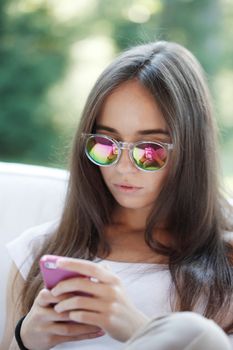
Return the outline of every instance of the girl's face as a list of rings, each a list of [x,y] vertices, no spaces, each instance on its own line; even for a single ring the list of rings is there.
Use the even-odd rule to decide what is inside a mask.
[[[166,123],[158,106],[149,91],[135,80],[129,81],[123,84],[112,93],[106,100],[97,119],[96,127],[96,132],[112,137],[117,140],[126,142],[147,141],[159,141],[171,143]],[[164,168],[155,172],[146,172],[136,168],[129,157],[128,150],[124,149],[122,152],[121,157],[117,164],[110,167],[99,167],[106,185],[118,204],[122,207],[134,209],[145,208],[150,208],[157,197],[163,184],[166,175],[168,170],[168,165]]]

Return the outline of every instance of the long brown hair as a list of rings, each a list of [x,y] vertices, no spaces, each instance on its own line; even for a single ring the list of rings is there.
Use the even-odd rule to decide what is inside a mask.
[[[84,141],[81,134],[95,132],[95,122],[103,104],[109,94],[123,83],[131,79],[135,79],[148,89],[160,107],[169,129],[174,148],[170,160],[169,173],[148,219],[145,231],[145,241],[155,252],[169,257],[169,267],[176,292],[176,302],[172,309],[180,311],[196,310],[201,301],[205,299],[203,316],[214,319],[228,332],[233,331],[233,316],[227,321],[223,319],[228,314],[233,288],[232,257],[232,248],[224,239],[224,231],[232,230],[226,214],[226,202],[221,195],[218,176],[218,162],[216,152],[216,129],[207,86],[202,69],[192,54],[185,48],[175,43],[161,41],[138,46],[128,50],[115,59],[100,76],[88,97],[74,141],[70,169],[70,178],[64,211],[57,230],[47,239],[32,266],[26,282],[22,297],[23,313],[29,312],[35,297],[42,285],[38,264],[39,257],[44,253],[83,258],[93,260],[97,255],[100,248],[106,258],[111,250],[103,234],[104,226],[110,224],[114,200],[104,183],[98,167],[89,162],[84,153]],[[157,224],[165,221],[174,239],[173,247],[163,246],[152,237]]]

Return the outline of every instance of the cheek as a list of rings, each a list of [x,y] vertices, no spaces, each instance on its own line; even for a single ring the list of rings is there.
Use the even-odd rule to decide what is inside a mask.
[[[163,186],[166,176],[167,175],[163,172],[159,172],[155,174],[151,174],[146,178],[145,179],[145,187],[147,191],[148,192],[152,194],[150,195],[154,195],[157,196],[159,192]]]
[[[101,174],[104,179],[107,178],[107,174],[109,173],[109,169],[107,169],[103,167],[99,167],[100,172]]]
[[[112,182],[120,179],[116,179],[116,172],[113,168],[109,167],[109,168],[100,167],[100,172],[106,185],[118,204],[120,204],[122,207],[136,209],[145,208],[151,205],[157,198],[162,187],[163,187],[165,179],[167,174],[167,170],[163,169],[163,170],[156,173],[145,173],[140,171],[139,173],[130,178],[136,181],[137,185],[143,187],[142,191],[135,195],[131,196],[127,196],[123,194],[115,192],[112,186]]]
[[[100,172],[105,183],[108,184],[108,182],[112,179],[114,175],[114,171],[113,168],[109,167],[99,167],[100,171]]]
[[[158,196],[163,187],[164,187],[169,170],[168,167],[166,167],[160,171],[156,172],[158,173],[147,174],[149,175],[147,180],[146,181],[146,190],[151,201],[154,201]]]
[[[165,168],[164,169],[158,172],[154,173],[146,173],[139,171],[139,173],[134,175],[132,178],[137,181],[134,182],[139,186],[142,186],[144,189],[143,193],[148,195],[152,198],[157,196],[165,181],[165,179],[167,175],[168,170],[169,169]],[[111,182],[115,179],[116,175],[116,170],[115,172],[114,167],[100,167],[100,172],[106,185],[111,187]]]

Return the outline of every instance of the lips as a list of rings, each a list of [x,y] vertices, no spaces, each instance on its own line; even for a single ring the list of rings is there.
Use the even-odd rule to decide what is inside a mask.
[[[128,183],[121,183],[119,184],[115,184],[113,185],[117,187],[126,188],[126,189],[129,188],[140,189],[143,187],[139,187]]]
[[[141,188],[142,190],[142,187],[139,187],[131,184],[121,183],[119,184],[114,184],[115,189],[119,192],[127,194],[134,193],[140,191]]]

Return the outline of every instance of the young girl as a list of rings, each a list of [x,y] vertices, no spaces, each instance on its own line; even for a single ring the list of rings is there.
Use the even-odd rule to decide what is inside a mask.
[[[31,229],[10,244],[8,248],[14,262],[9,283],[8,318],[3,349],[96,349],[173,349],[231,349],[230,335],[233,331],[232,303],[233,279],[232,265],[233,251],[225,236],[232,230],[231,222],[232,212],[220,193],[218,179],[218,163],[216,157],[215,127],[208,92],[201,67],[190,52],[178,44],[166,42],[156,42],[132,48],[121,55],[106,69],[97,81],[88,98],[74,142],[71,164],[69,186],[63,215],[58,221]],[[65,269],[78,272],[92,278],[73,278],[60,282],[51,290],[44,289],[38,261],[45,254],[52,254],[65,257],[59,259],[57,265]],[[77,295],[77,290],[90,295]],[[15,326],[20,319],[15,331],[17,342],[14,337]]]

